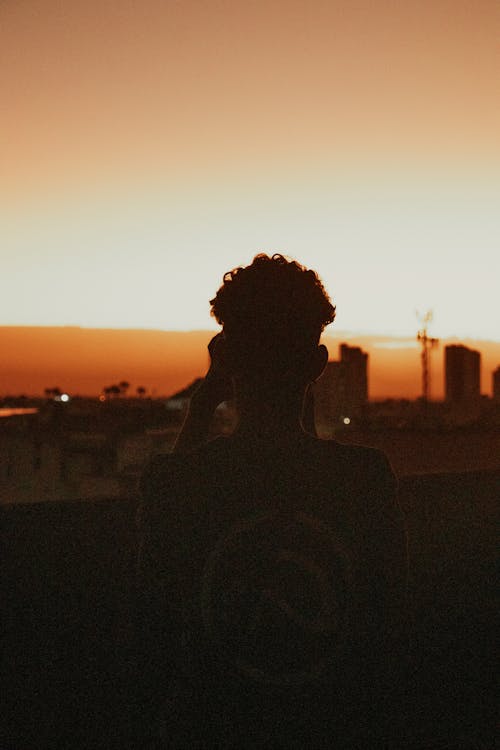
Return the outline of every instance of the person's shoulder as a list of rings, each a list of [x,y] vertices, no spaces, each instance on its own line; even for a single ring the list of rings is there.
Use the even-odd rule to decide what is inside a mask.
[[[217,458],[218,454],[224,454],[224,440],[212,440],[190,453],[179,453],[159,454],[152,458],[142,473],[139,485],[139,498],[137,520],[140,527],[144,528],[150,525],[161,525],[168,518],[171,524],[173,516],[179,519],[198,509],[204,502],[207,490],[214,485],[214,480],[224,472]]]
[[[208,442],[190,453],[172,453],[155,455],[147,465],[142,474],[140,482],[140,489],[143,496],[153,494],[157,496],[163,491],[168,491],[193,481],[200,472],[211,466],[216,456],[224,454],[224,445],[226,441],[217,439]]]
[[[343,443],[333,439],[325,440],[317,439],[315,447],[317,458],[317,469],[325,472],[335,481],[347,483],[353,488],[357,488],[361,492],[394,493],[397,488],[397,481],[387,455],[380,449],[364,445]]]
[[[143,497],[149,495],[153,489],[156,490],[162,487],[167,487],[171,485],[176,475],[178,475],[183,463],[178,460],[178,456],[174,454],[158,454],[152,458],[146,466],[141,476],[140,483],[140,490]]]
[[[392,472],[389,461],[386,454],[380,449],[364,445],[352,443],[343,443],[335,439],[319,439],[314,439],[314,446],[316,451],[320,457],[330,461],[334,460],[336,464],[356,470],[375,470]]]

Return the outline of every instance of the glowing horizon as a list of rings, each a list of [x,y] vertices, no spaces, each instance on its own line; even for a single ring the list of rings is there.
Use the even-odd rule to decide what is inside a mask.
[[[104,387],[125,379],[135,387],[140,385],[157,394],[175,393],[196,378],[204,375],[208,364],[207,345],[214,331],[171,332],[154,330],[92,329],[72,327],[0,327],[0,349],[3,355],[0,371],[0,395],[43,394],[45,388],[57,386],[73,395],[99,395]],[[369,398],[415,398],[421,394],[421,349],[414,338],[396,338],[368,335],[357,335],[344,331],[329,331],[321,340],[328,348],[330,360],[339,359],[341,342],[360,347],[369,354]],[[500,342],[451,339],[441,340],[430,356],[431,399],[441,398],[444,390],[444,347],[449,344],[460,343],[481,352],[481,389],[484,394],[492,393],[492,373],[500,364]]]

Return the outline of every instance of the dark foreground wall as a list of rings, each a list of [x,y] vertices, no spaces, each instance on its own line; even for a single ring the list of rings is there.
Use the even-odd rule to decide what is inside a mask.
[[[126,687],[131,673],[130,654],[135,549],[135,501],[95,501],[7,506],[2,507],[2,713],[0,748],[22,750],[32,748],[127,747],[129,716]],[[413,619],[412,664],[407,747],[492,748],[494,744],[493,652],[494,612],[495,512],[500,496],[500,471],[408,477],[401,480],[401,501],[408,520],[412,569],[411,594]]]

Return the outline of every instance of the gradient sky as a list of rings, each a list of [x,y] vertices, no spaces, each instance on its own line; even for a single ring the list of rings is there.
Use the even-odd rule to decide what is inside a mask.
[[[228,268],[250,261],[257,251],[281,251],[318,270],[338,306],[337,326],[344,331],[412,335],[417,327],[415,310],[434,309],[433,335],[499,339],[500,223],[500,4],[495,0],[343,0],[70,0],[5,0],[0,5],[0,239],[1,265],[0,325],[70,325],[184,330],[214,328],[207,304]]]

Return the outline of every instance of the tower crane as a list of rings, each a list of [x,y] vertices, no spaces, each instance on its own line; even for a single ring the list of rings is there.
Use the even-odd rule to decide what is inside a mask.
[[[432,310],[428,310],[425,314],[416,313],[418,319],[421,325],[417,335],[417,340],[421,344],[422,382],[422,398],[425,404],[429,400],[431,380],[430,375],[430,362],[429,357],[431,350],[439,344],[439,339],[432,337],[428,335],[428,325],[432,322],[433,316]]]

